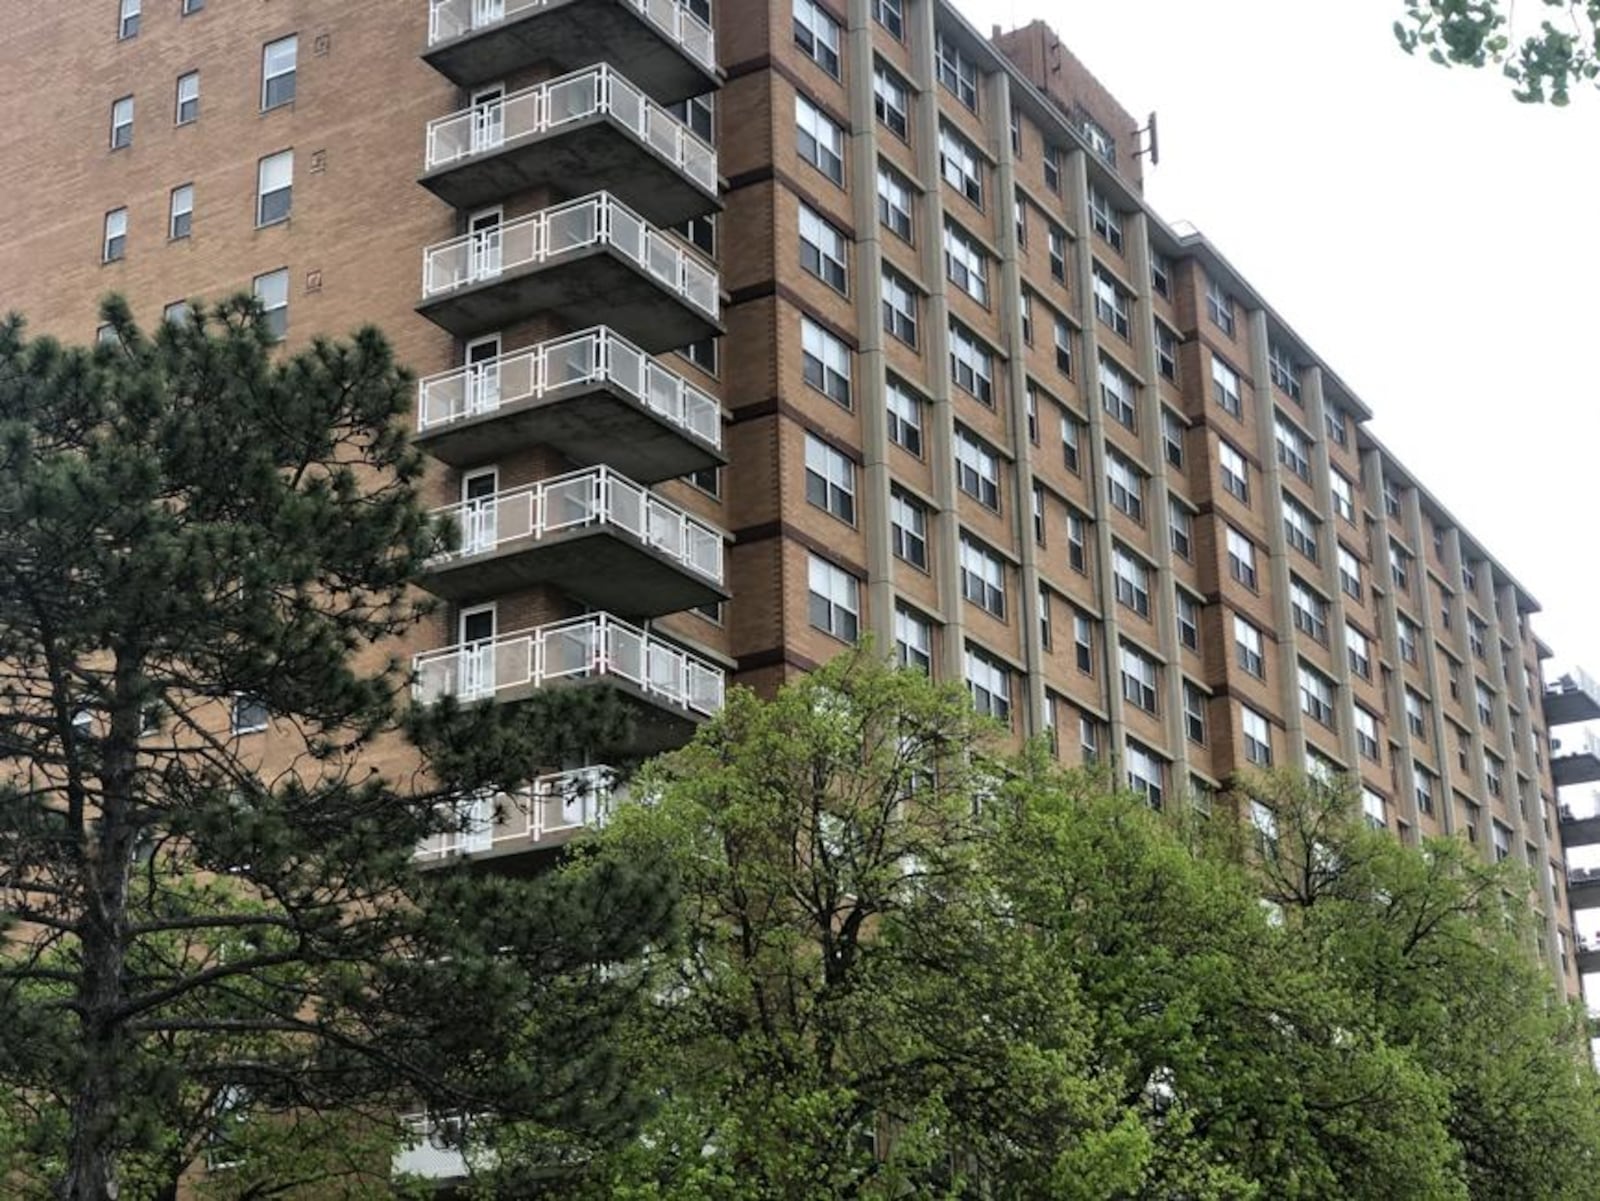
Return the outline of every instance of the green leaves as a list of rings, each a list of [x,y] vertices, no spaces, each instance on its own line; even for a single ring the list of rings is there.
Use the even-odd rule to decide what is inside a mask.
[[[1600,74],[1600,5],[1593,0],[1544,0],[1544,7],[1565,10],[1562,26],[1542,19],[1537,32],[1520,34],[1512,28],[1515,7],[1500,0],[1406,0],[1406,17],[1394,23],[1393,31],[1399,46],[1411,55],[1424,48],[1430,61],[1441,66],[1463,65],[1479,69],[1494,64],[1513,85],[1513,96],[1523,103],[1569,104],[1572,86],[1593,83]]]

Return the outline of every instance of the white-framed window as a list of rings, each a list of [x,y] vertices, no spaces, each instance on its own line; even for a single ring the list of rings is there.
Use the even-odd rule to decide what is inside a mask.
[[[1006,565],[1001,557],[963,532],[960,538],[959,549],[960,578],[962,593],[965,599],[1004,621],[1006,606]]]
[[[261,109],[267,111],[292,103],[296,95],[298,35],[291,35],[268,43],[263,47]]]
[[[1420,631],[1416,624],[1404,617],[1397,617],[1397,639],[1399,652],[1403,661],[1413,664],[1418,663]]]
[[[1475,698],[1480,724],[1485,727],[1493,727],[1493,694],[1489,687],[1480,679],[1475,679]]]
[[[119,40],[125,40],[135,36],[139,33],[142,11],[142,0],[120,0],[118,34]]]
[[[1064,283],[1066,278],[1066,231],[1053,223],[1049,223],[1047,235],[1047,254],[1050,272],[1054,279]]]
[[[957,427],[955,434],[956,466],[958,487],[990,509],[998,511],[1000,507],[1000,467],[998,454],[986,443],[963,428]]]
[[[175,125],[185,125],[198,120],[200,103],[200,73],[196,70],[179,76],[176,81],[175,102]]]
[[[932,657],[932,632],[931,623],[902,605],[896,605],[894,624],[897,663],[901,666],[914,668],[927,673],[931,671]]]
[[[1040,445],[1040,428],[1038,391],[1034,384],[1030,381],[1025,384],[1025,413],[1029,442],[1034,445]]]
[[[1310,449],[1309,441],[1302,432],[1279,415],[1275,415],[1275,432],[1277,455],[1280,462],[1301,479],[1309,482],[1311,478]]]
[[[1070,378],[1072,372],[1072,329],[1066,318],[1057,312],[1053,319],[1053,346],[1056,369],[1062,374]]]
[[[286,337],[288,325],[289,275],[287,267],[253,277],[252,291],[262,308],[262,317],[266,330],[274,341],[281,341]]]
[[[128,218],[128,210],[124,207],[109,211],[105,215],[103,224],[102,261],[108,263],[122,260],[125,256],[126,249]]]
[[[1492,820],[1492,836],[1495,862],[1501,862],[1510,857],[1511,853],[1511,832],[1509,828],[1497,820]]]
[[[1348,427],[1344,412],[1335,405],[1329,404],[1325,408],[1325,424],[1330,439],[1336,444],[1342,446],[1347,445]]]
[[[939,133],[939,149],[940,173],[943,179],[975,205],[981,208],[983,203],[983,187],[982,168],[977,150],[964,138],[948,126],[941,125]]]
[[[1113,544],[1112,561],[1115,594],[1117,601],[1143,617],[1149,618],[1150,612],[1149,571],[1147,565],[1120,544]]]
[[[1125,700],[1151,714],[1157,713],[1159,669],[1155,661],[1124,641],[1119,647],[1122,694]]]
[[[1122,288],[1096,265],[1093,271],[1094,302],[1097,318],[1124,339],[1130,338],[1129,297]]]
[[[1346,628],[1346,644],[1348,664],[1352,671],[1363,679],[1370,679],[1372,667],[1370,642],[1363,633],[1347,623]]]
[[[1263,855],[1270,857],[1275,856],[1278,845],[1278,830],[1275,813],[1269,806],[1257,799],[1252,799],[1250,803],[1251,824],[1257,848]]]
[[[1092,228],[1096,234],[1117,252],[1122,253],[1124,244],[1121,215],[1114,207],[1104,193],[1096,186],[1091,184],[1088,189],[1088,202]]]
[[[1073,624],[1074,628],[1074,649],[1075,663],[1078,670],[1090,676],[1095,675],[1094,660],[1094,646],[1095,642],[1094,623],[1087,615],[1075,611]]]
[[[1396,589],[1402,593],[1409,592],[1409,580],[1411,556],[1396,543],[1391,541],[1389,545],[1389,554],[1392,580]]]
[[[244,694],[237,694],[233,699],[230,718],[230,732],[234,735],[239,735],[260,732],[267,729],[269,722],[269,711],[264,702],[257,698]]]
[[[1318,521],[1305,507],[1285,495],[1282,499],[1284,533],[1288,543],[1313,563],[1318,562]]]
[[[1350,480],[1338,471],[1332,471],[1329,476],[1335,514],[1352,525],[1356,523],[1356,511],[1354,501],[1354,487]]]
[[[1371,829],[1383,829],[1387,827],[1387,814],[1385,797],[1368,787],[1362,788],[1363,819]]]
[[[855,642],[859,632],[859,584],[856,577],[813,553],[809,558],[809,572],[808,616],[812,626],[846,642]]]
[[[1235,333],[1235,317],[1233,300],[1219,281],[1207,273],[1206,277],[1205,298],[1207,317],[1231,339]]]
[[[1354,709],[1354,724],[1359,752],[1364,757],[1374,762],[1381,762],[1381,752],[1378,731],[1378,722],[1376,716],[1362,706],[1356,705]]]
[[[892,377],[887,380],[885,396],[888,413],[889,439],[916,457],[920,457],[922,452],[923,412],[923,401],[898,380]]]
[[[1363,593],[1360,562],[1351,551],[1340,545],[1337,549],[1338,574],[1342,591],[1357,601],[1361,600]]]
[[[802,268],[842,294],[847,293],[848,263],[847,241],[843,233],[809,206],[801,204],[798,209],[800,260]]]
[[[903,78],[880,61],[874,64],[874,108],[877,119],[899,138],[906,139],[909,131],[909,86]]]
[[[892,489],[890,506],[892,550],[895,556],[922,570],[928,569],[927,526],[927,511],[921,504],[899,489]]]
[[[952,320],[949,335],[950,349],[949,353],[951,378],[955,385],[990,407],[994,405],[993,357],[987,346],[965,327]]]
[[[1142,797],[1153,809],[1160,809],[1164,800],[1166,764],[1159,756],[1141,744],[1130,739],[1127,743],[1125,759],[1126,777],[1129,788]]]
[[[1199,626],[1200,602],[1181,588],[1176,591],[1176,609],[1179,641],[1182,646],[1192,651],[1199,652]]]
[[[1254,544],[1242,533],[1230,525],[1226,527],[1226,543],[1230,573],[1235,580],[1253,590],[1257,589],[1257,571]]]
[[[1088,556],[1086,536],[1088,520],[1078,512],[1069,509],[1067,521],[1068,541],[1068,554],[1069,564],[1073,570],[1082,574],[1088,574]]]
[[[1080,110],[1075,115],[1076,121],[1081,132],[1092,150],[1109,165],[1116,166],[1116,142],[1108,130],[1098,122]]]
[[[965,649],[965,677],[976,709],[980,714],[1009,722],[1011,705],[1011,671],[1004,663],[968,644]]]
[[[962,104],[974,113],[978,112],[978,87],[979,75],[976,63],[950,41],[941,30],[936,35],[936,72],[940,83],[960,100]]]
[[[1084,429],[1083,423],[1063,407],[1059,413],[1064,465],[1074,474],[1081,474],[1082,454],[1082,444]]]
[[[1020,248],[1026,248],[1028,240],[1028,202],[1019,188],[1014,194],[1014,202],[1015,222],[1017,243]]]
[[[1481,660],[1485,658],[1486,652],[1487,626],[1485,622],[1469,612],[1468,619],[1469,648],[1474,657]],[[1401,574],[1397,574],[1396,582],[1403,588],[1401,581]]]
[[[799,156],[836,184],[843,186],[844,178],[843,152],[844,134],[841,128],[803,95],[795,96],[795,113],[797,136],[797,149]]]
[[[1170,260],[1163,254],[1152,249],[1150,253],[1151,283],[1153,292],[1165,298],[1171,299],[1171,285],[1172,269]]]
[[[258,186],[256,210],[256,226],[263,227],[285,221],[290,217],[292,209],[293,181],[293,150],[286,150],[261,158],[258,163]]]
[[[1044,182],[1049,191],[1059,194],[1061,187],[1061,160],[1062,152],[1059,147],[1051,144],[1046,144],[1042,158]]]
[[[1035,483],[1032,488],[1032,513],[1035,541],[1040,546],[1046,546],[1046,515],[1045,492],[1043,485]]]
[[[181,326],[189,324],[193,316],[189,302],[180,300],[172,302],[163,307],[163,322]]]
[[[1164,456],[1170,465],[1179,469],[1183,468],[1187,423],[1183,418],[1163,405],[1161,409],[1161,433]]]
[[[1158,320],[1155,324],[1155,336],[1156,354],[1159,374],[1170,381],[1178,382],[1178,338],[1175,332]]]
[[[989,300],[989,289],[987,272],[988,256],[981,246],[967,234],[954,225],[947,223],[944,230],[944,253],[946,274],[950,281],[980,304],[987,307]]]
[[[1430,770],[1417,764],[1414,768],[1414,793],[1418,812],[1430,816],[1434,810],[1434,797],[1436,793],[1436,778]]]
[[[904,35],[903,0],[871,0],[872,17],[896,40],[902,40]]]
[[[1230,366],[1214,355],[1211,358],[1211,371],[1213,383],[1213,395],[1217,404],[1235,418],[1242,418],[1242,390],[1239,376]]]
[[[204,9],[204,0],[181,0],[180,5],[180,15],[185,17],[199,12]]]
[[[1099,762],[1101,741],[1101,725],[1096,719],[1085,713],[1080,715],[1080,750],[1082,763],[1091,766]]]
[[[1248,465],[1241,452],[1225,441],[1218,441],[1218,456],[1221,482],[1225,490],[1248,505],[1250,497],[1249,472]]]
[[[916,291],[907,279],[889,266],[883,265],[881,281],[881,301],[883,326],[885,331],[913,348],[918,345],[918,299]]]
[[[802,357],[803,375],[807,384],[823,393],[843,407],[849,408],[851,404],[851,354],[843,342],[809,317],[803,316],[801,321],[802,333]]]
[[[793,0],[793,33],[795,44],[827,73],[835,78],[840,78],[840,54],[841,28],[833,18],[812,0]]]
[[[1103,407],[1106,413],[1130,430],[1136,429],[1136,386],[1131,376],[1112,361],[1102,356],[1099,360],[1098,374]]]
[[[1427,742],[1427,716],[1426,703],[1422,697],[1414,691],[1408,688],[1404,691],[1404,704],[1408,729],[1412,737],[1421,742]]]
[[[912,241],[912,187],[905,178],[888,166],[880,164],[877,174],[878,217],[881,224],[908,243]]]
[[[1399,484],[1392,478],[1385,476],[1382,481],[1382,489],[1383,501],[1386,515],[1391,518],[1399,518],[1401,510],[1401,493]]]
[[[1291,576],[1291,603],[1292,619],[1296,628],[1320,643],[1326,644],[1328,637],[1327,623],[1329,606],[1326,600],[1297,578]]]
[[[1186,560],[1191,560],[1193,555],[1193,518],[1191,513],[1177,497],[1169,495],[1169,534],[1171,547],[1174,553]]]
[[[1257,627],[1236,613],[1233,620],[1236,661],[1239,667],[1256,678],[1265,678],[1264,642],[1261,632]]]
[[[1297,404],[1301,403],[1301,386],[1299,380],[1300,367],[1289,351],[1276,342],[1269,342],[1269,374],[1272,383]]]
[[[1241,706],[1241,725],[1243,736],[1244,754],[1247,761],[1257,766],[1265,768],[1272,765],[1273,755],[1270,723],[1262,714],[1246,706]]]
[[[1023,151],[1022,126],[1022,118],[1018,109],[1011,107],[1009,121],[1010,139],[1013,156],[1020,159]]]
[[[194,189],[192,184],[184,184],[171,190],[169,197],[169,239],[176,240],[185,238],[191,235],[194,203]]]
[[[1041,648],[1047,652],[1051,650],[1053,633],[1052,618],[1051,593],[1046,585],[1040,584],[1038,590],[1038,606],[1041,640]]]
[[[133,137],[134,115],[134,97],[130,95],[115,100],[111,108],[110,149],[117,150],[131,146]]]
[[[853,524],[855,513],[855,465],[847,456],[809,431],[805,437],[805,489],[808,502],[847,523]]]
[[[1303,663],[1299,667],[1299,681],[1302,711],[1321,724],[1332,728],[1334,723],[1333,696],[1333,686],[1326,676]]]
[[[1143,494],[1144,478],[1140,470],[1114,451],[1108,449],[1106,453],[1107,474],[1111,504],[1137,522],[1143,524]]]

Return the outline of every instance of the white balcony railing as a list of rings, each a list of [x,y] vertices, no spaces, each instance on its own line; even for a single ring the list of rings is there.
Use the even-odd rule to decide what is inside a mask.
[[[461,1118],[434,1118],[422,1113],[402,1115],[401,1122],[406,1131],[406,1140],[392,1158],[392,1173],[396,1176],[408,1176],[437,1181],[463,1179],[469,1175],[469,1169],[481,1171],[494,1165],[495,1157],[493,1150],[480,1147],[468,1149],[462,1145],[460,1137]]]
[[[435,45],[494,25],[531,9],[545,7],[547,0],[432,0],[430,7],[429,46]],[[709,71],[716,68],[714,37],[712,29],[676,0],[621,0],[662,32],[691,58]]]
[[[1552,751],[1552,761],[1572,757],[1583,756],[1600,760],[1600,737],[1587,728],[1576,730],[1570,730],[1562,734],[1556,741],[1559,745]]]
[[[538,843],[554,835],[604,825],[617,799],[615,770],[599,765],[540,777],[513,793],[478,794],[463,801],[457,814],[459,828],[434,834],[417,845],[415,859],[429,861],[486,851],[500,843]]]
[[[476,156],[494,153],[527,139],[599,114],[607,115],[634,133],[662,157],[712,195],[717,190],[717,157],[714,149],[607,64],[596,65],[432,121],[427,128],[426,168],[430,171]]]
[[[629,682],[651,697],[708,716],[721,709],[725,685],[725,672],[704,660],[608,614],[592,614],[415,655],[413,693],[418,703],[432,703],[446,694],[469,700],[486,699],[506,690],[586,678],[614,678]]]
[[[458,548],[435,557],[432,565],[445,566],[493,551],[520,539],[536,539],[603,524],[629,535],[691,571],[720,584],[723,578],[723,538],[717,531],[680,508],[607,467],[599,465],[435,510],[437,515],[456,522],[460,535]]]
[[[686,302],[716,319],[719,309],[718,274],[608,193],[600,192],[525,216],[493,228],[476,231],[430,247],[424,250],[424,298],[431,298],[497,278],[507,273],[597,245],[608,245],[639,266]]]
[[[613,384],[674,425],[716,449],[721,447],[722,431],[720,408],[717,401],[606,327],[597,327],[427,378],[420,382],[417,429],[421,432],[466,419],[578,385],[604,382]]]

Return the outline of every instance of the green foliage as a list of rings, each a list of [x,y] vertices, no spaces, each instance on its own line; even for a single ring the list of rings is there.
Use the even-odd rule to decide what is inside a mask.
[[[1511,27],[1516,11],[1508,0],[1405,0],[1406,13],[1394,26],[1395,37],[1408,54],[1423,50],[1431,61],[1441,66],[1499,67],[1513,85],[1513,96],[1524,103],[1550,103],[1561,107],[1570,102],[1572,87],[1593,83],[1600,75],[1600,0],[1544,0],[1543,7],[1559,11],[1561,21],[1541,20],[1537,33],[1519,33]]]

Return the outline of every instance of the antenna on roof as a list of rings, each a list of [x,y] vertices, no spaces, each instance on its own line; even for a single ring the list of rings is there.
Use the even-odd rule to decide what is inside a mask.
[[[1135,151],[1135,157],[1148,155],[1152,167],[1159,164],[1159,148],[1157,114],[1153,110],[1149,116],[1147,125],[1135,131],[1135,137],[1146,136],[1146,140],[1140,148]]]

